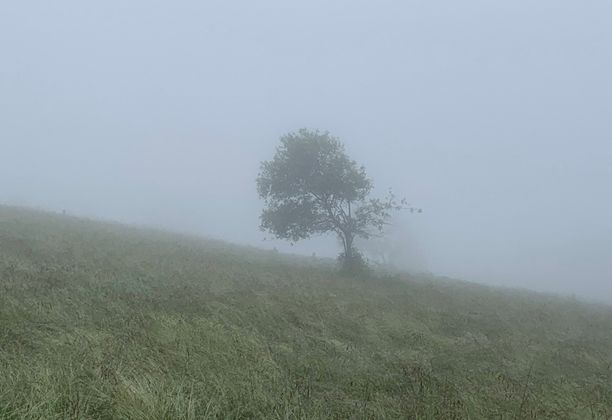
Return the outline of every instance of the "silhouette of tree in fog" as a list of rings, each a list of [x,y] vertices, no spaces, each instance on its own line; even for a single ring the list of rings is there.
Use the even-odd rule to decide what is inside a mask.
[[[360,253],[354,247],[355,238],[368,238],[381,233],[392,212],[405,208],[405,200],[397,201],[391,191],[385,199],[369,198],[374,184],[366,175],[365,168],[349,158],[342,143],[327,132],[302,129],[283,136],[272,160],[262,162],[257,184],[259,196],[265,200],[265,207],[261,215],[261,229],[273,234],[278,238],[296,241],[318,234],[335,233],[343,244],[343,251],[340,258],[345,269],[356,269],[364,263]]]

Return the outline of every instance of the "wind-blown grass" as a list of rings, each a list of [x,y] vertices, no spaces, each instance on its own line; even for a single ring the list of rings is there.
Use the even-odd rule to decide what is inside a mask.
[[[44,419],[357,418],[505,419],[532,418],[612,419],[612,308],[547,295],[495,289],[463,282],[403,275],[359,278],[338,275],[331,265],[211,241],[9,207],[0,207],[0,419]]]

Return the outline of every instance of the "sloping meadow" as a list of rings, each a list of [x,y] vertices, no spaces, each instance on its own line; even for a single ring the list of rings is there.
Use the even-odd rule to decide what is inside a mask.
[[[0,207],[0,419],[105,419],[294,418],[537,418],[612,419],[612,308],[551,296],[492,288],[431,277],[372,275],[357,278],[339,275],[330,263],[230,245],[225,243],[9,207]]]

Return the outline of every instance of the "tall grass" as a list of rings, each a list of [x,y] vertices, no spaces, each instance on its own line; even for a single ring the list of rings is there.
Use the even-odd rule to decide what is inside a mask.
[[[343,418],[508,419],[525,418],[612,419],[612,308],[546,295],[498,289],[430,277],[388,276],[357,278],[337,274],[332,265],[194,238],[0,206],[0,419],[252,419]]]

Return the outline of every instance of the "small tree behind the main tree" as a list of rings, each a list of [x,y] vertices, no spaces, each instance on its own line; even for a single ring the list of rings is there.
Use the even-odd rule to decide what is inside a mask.
[[[384,200],[369,197],[372,189],[372,182],[367,176],[364,168],[348,157],[342,143],[328,133],[303,129],[282,137],[273,159],[262,163],[257,181],[258,193],[265,201],[266,205],[261,216],[261,228],[272,233],[278,238],[296,241],[316,234],[335,233],[345,249],[341,257],[345,268],[352,268],[361,262],[360,255],[354,247],[355,237],[368,238],[381,232],[393,211],[401,209],[404,202],[397,202],[391,192]]]

